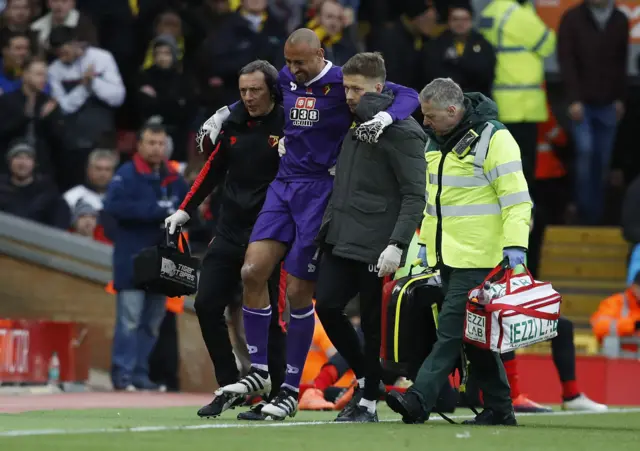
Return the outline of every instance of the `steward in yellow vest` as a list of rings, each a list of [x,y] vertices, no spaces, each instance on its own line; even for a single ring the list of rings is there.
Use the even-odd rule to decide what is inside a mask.
[[[512,132],[521,149],[525,176],[529,183],[533,183],[534,178],[536,151],[537,123],[544,122],[548,119],[546,95],[544,84],[544,59],[554,52],[556,45],[555,33],[540,19],[531,3],[527,0],[493,0],[482,10],[478,28],[485,38],[494,46],[497,58],[492,97],[498,106],[498,117]]]
[[[529,195],[527,183],[523,175],[518,145],[504,125],[496,120],[496,104],[478,92],[464,95],[464,111],[460,122],[447,135],[439,136],[432,132],[425,151],[427,163],[427,205],[421,228],[419,243],[426,246],[428,266],[444,265],[454,268],[494,268],[503,258],[503,249],[515,247],[527,250],[532,203]]]
[[[423,246],[418,257],[440,271],[445,298],[438,319],[437,342],[420,369],[413,385],[404,395],[393,391],[387,397],[388,406],[403,417],[403,421],[411,423],[424,422],[435,405],[440,391],[459,358],[463,340],[465,310],[469,291],[481,284],[492,268],[506,258],[512,268],[524,263],[528,240],[532,205],[523,172],[518,145],[504,125],[497,121],[496,103],[479,93],[463,94],[461,88],[451,79],[437,78],[425,87],[420,95],[421,107],[428,136],[425,152],[427,163],[426,211],[420,230],[419,243]],[[497,425],[516,425],[505,369],[498,354],[465,344],[465,351],[484,397],[485,410],[466,424]]]

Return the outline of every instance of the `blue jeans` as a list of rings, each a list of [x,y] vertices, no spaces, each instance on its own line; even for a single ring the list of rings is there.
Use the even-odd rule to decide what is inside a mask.
[[[617,125],[615,106],[612,104],[603,106],[584,105],[584,117],[582,121],[573,123],[573,133],[576,147],[575,174],[575,197],[580,219],[583,224],[592,225],[600,224],[602,218],[604,206],[604,197],[606,186],[606,178],[608,173],[616,135]]]
[[[116,321],[112,349],[111,377],[114,388],[123,388],[132,383],[137,386],[143,387],[149,384],[149,357],[156,343],[162,321],[165,315],[166,296],[146,293],[140,290],[124,290],[117,293],[117,302]]]

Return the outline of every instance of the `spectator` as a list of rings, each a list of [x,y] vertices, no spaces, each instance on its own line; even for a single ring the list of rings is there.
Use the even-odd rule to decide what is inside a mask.
[[[508,129],[515,139],[520,148],[523,170],[530,192],[534,192],[538,124],[548,120],[546,93],[544,85],[544,59],[555,51],[555,34],[536,13],[534,6],[527,0],[491,0],[482,11],[478,23],[479,30],[494,47],[497,58],[497,64],[492,97],[498,107],[498,118]]]
[[[243,0],[239,10],[226,16],[215,31],[204,41],[199,52],[199,76],[201,80],[203,99],[210,115],[223,105],[228,105],[238,100],[238,73],[243,66],[257,59],[267,60],[279,68],[283,63],[283,50],[286,33],[284,24],[270,14],[267,7],[267,0]]]
[[[434,8],[428,8],[424,0],[408,0],[404,8],[404,14],[389,26],[382,29],[373,31],[373,37],[370,48],[381,52],[385,60],[387,71],[387,79],[399,84],[413,88],[419,91],[430,81],[424,73],[422,61],[424,47],[429,39],[429,33],[435,24],[435,12]]]
[[[565,85],[565,90],[569,103],[569,115],[573,122],[573,133],[576,151],[575,196],[579,218],[582,224],[599,225],[603,219],[604,195],[616,135],[617,123],[624,116],[627,81],[627,64],[629,48],[629,20],[610,0],[586,0],[581,4],[568,10],[563,16],[559,26],[558,53],[560,69]]]
[[[631,285],[636,276],[640,271],[640,176],[637,176],[630,184],[624,196],[621,221],[623,236],[632,245],[627,277],[627,285]]]
[[[193,118],[193,103],[195,96],[186,77],[182,72],[178,61],[179,51],[173,36],[169,35],[160,35],[152,42],[153,58],[153,65],[141,73],[137,100],[140,119],[144,122],[154,116],[160,116],[173,142],[172,160],[187,161],[187,143],[190,123]]]
[[[341,66],[354,55],[358,52],[358,48],[355,38],[355,31],[353,27],[349,27],[345,28],[345,10],[341,4],[334,0],[325,0],[318,5],[316,17],[306,25],[313,30],[320,40],[325,53],[325,58],[331,61],[336,65]]]
[[[81,199],[77,202],[72,211],[72,217],[71,232],[78,235],[86,237],[105,244],[111,244],[111,242],[104,234],[104,230],[98,223],[99,212],[90,204]]]
[[[466,92],[480,92],[491,98],[491,90],[495,72],[496,58],[495,53],[492,47],[481,34],[472,28],[472,10],[468,0],[464,0],[450,6],[448,17],[449,29],[432,41],[427,44],[422,62],[424,66],[424,72],[428,80],[436,78],[452,78]]]
[[[595,336],[602,343],[606,337],[628,337],[633,336],[640,337],[640,274],[636,274],[627,288],[624,292],[615,294],[607,298],[601,302],[596,312],[592,315],[591,320],[592,329]],[[637,352],[638,348],[634,345],[626,345],[622,348],[629,351]]]
[[[31,29],[38,33],[38,38],[41,46],[47,53],[51,50],[49,41],[51,32],[55,27],[64,26],[75,29],[78,40],[91,46],[97,45],[97,32],[89,17],[79,12],[75,7],[75,0],[48,0],[49,13],[31,24]]]
[[[113,176],[115,168],[118,162],[118,157],[116,153],[110,150],[96,149],[89,155],[85,182],[72,188],[65,192],[63,196],[71,210],[81,201],[89,205],[99,213],[103,208],[103,201],[106,194],[107,188]]]
[[[21,32],[29,35],[31,53],[35,55],[39,53],[39,42],[37,33],[29,28],[32,16],[31,0],[8,0],[6,7],[2,15],[0,35],[0,42],[4,43],[7,37],[13,32]]]
[[[0,175],[0,211],[37,222],[46,225],[63,229],[67,229],[69,225],[69,209],[51,180],[34,172],[36,154],[35,149],[24,141],[15,141],[11,146],[6,156],[9,166],[9,175]]]
[[[114,219],[116,224],[112,238],[114,245],[113,259],[114,277],[114,288],[117,292],[117,309],[112,354],[112,382],[116,390],[158,389],[157,385],[149,380],[149,357],[157,340],[159,329],[165,315],[165,297],[144,292],[135,288],[133,278],[133,257],[143,249],[160,243],[164,234],[162,226],[165,217],[173,213],[188,191],[185,181],[166,164],[166,133],[160,124],[144,125],[139,134],[138,150],[133,159],[120,167],[109,186],[104,203],[104,211]]]
[[[230,4],[228,0],[204,0],[200,6],[195,11],[192,19],[194,30],[194,41],[200,44],[208,37],[219,29],[221,24],[225,21],[228,15],[231,14]]]
[[[154,47],[155,39],[161,35],[173,37],[174,42],[175,52],[176,54],[174,59],[176,63],[182,62],[185,54],[185,43],[182,26],[182,21],[179,15],[172,11],[167,11],[158,16],[156,20],[154,40],[148,46],[144,58],[143,69],[148,69],[155,63],[154,54]]]
[[[19,89],[21,82],[21,77],[25,62],[30,57],[30,43],[28,34],[21,32],[12,32],[4,37],[5,39],[2,43],[2,56],[0,78],[0,94],[9,93]]]
[[[113,56],[103,49],[83,45],[78,39],[73,28],[64,26],[55,28],[51,33],[50,43],[58,58],[49,68],[49,79],[52,89],[52,94],[61,107],[68,129],[72,132],[70,145],[79,152],[68,164],[68,171],[72,180],[76,183],[83,183],[87,158],[90,151],[104,144],[106,138],[115,136],[115,108],[122,105],[125,97],[125,88]]]
[[[61,168],[64,163],[66,148],[65,128],[63,122],[61,113],[56,102],[45,91],[47,70],[45,61],[37,57],[28,61],[25,66],[20,87],[11,93],[0,96],[0,154],[4,155],[8,151],[9,145],[13,140],[20,138],[24,139],[36,150],[38,166],[37,173],[47,174],[57,179],[61,179],[62,173]],[[2,157],[0,167],[0,172],[5,172],[6,168],[3,163],[7,160]]]

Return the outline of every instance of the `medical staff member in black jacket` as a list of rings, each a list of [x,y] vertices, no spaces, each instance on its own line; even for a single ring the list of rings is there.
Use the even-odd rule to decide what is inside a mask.
[[[278,144],[284,125],[284,109],[277,101],[276,83],[278,72],[269,62],[257,60],[248,64],[240,71],[239,86],[243,108],[235,108],[226,122],[205,165],[178,210],[164,221],[171,232],[186,223],[216,186],[221,187],[220,206],[215,235],[202,262],[201,273],[195,307],[203,337],[214,366],[218,384],[222,387],[239,381],[239,374],[229,337],[224,315],[225,308],[230,304],[241,285],[241,270],[251,231],[264,202],[268,186],[275,177],[279,164]],[[269,363],[273,392],[277,393],[285,376],[284,333],[279,315],[273,315],[269,339]],[[245,398],[217,390],[212,402],[198,410],[200,417],[216,417],[226,410],[245,403]],[[285,302],[279,291],[280,271],[278,267],[269,283],[271,303],[274,310]],[[209,144],[210,140],[205,137],[204,142]]]

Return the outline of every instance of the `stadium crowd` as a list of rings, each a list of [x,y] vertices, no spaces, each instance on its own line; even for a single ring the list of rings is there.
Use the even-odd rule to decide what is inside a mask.
[[[466,91],[478,91],[490,96],[505,77],[523,78],[517,70],[496,71],[496,45],[489,33],[481,33],[481,11],[473,11],[474,1],[407,0],[399,2],[380,0],[308,1],[226,0],[8,0],[2,3],[0,40],[2,48],[2,68],[0,72],[0,175],[0,209],[65,229],[73,228],[77,197],[66,196],[68,210],[58,200],[67,190],[80,186],[100,195],[107,182],[105,171],[97,185],[87,164],[94,149],[115,152],[119,162],[129,159],[135,146],[135,131],[150,118],[159,118],[170,134],[170,158],[180,163],[180,171],[192,180],[203,163],[194,153],[193,132],[217,109],[238,100],[237,71],[253,59],[264,59],[281,68],[285,37],[296,28],[307,25],[319,35],[327,58],[339,66],[360,50],[377,50],[385,57],[388,79],[418,91],[434,77],[451,77]],[[548,105],[543,86],[524,97],[518,93],[501,93],[497,99],[503,120],[518,140],[525,156],[527,179],[533,183],[533,159],[539,154],[535,177],[540,196],[535,242],[547,223],[602,223],[603,188],[592,192],[591,178],[607,179],[616,127],[625,110],[628,23],[621,11],[604,9],[597,26],[611,16],[605,40],[590,31],[584,15],[585,5],[566,15],[559,30],[557,49],[554,35],[539,43],[536,56],[540,60],[557,50],[570,106],[561,116],[575,120],[576,136],[594,136],[594,142],[572,139],[574,129],[562,129]],[[203,226],[193,236],[197,244],[209,242],[215,201],[215,195],[201,209]],[[518,23],[532,35],[547,29],[526,1],[519,1],[530,15],[518,17]],[[523,71],[542,72],[538,62],[502,54],[504,64],[521,66]],[[573,196],[547,196],[574,178]],[[29,179],[33,173],[33,184],[15,183],[10,180]],[[511,3],[517,0],[498,0],[480,4]],[[576,73],[576,61],[589,67]],[[32,155],[33,169],[25,156]],[[605,66],[606,77],[598,75]]]
[[[589,0],[564,15],[557,35],[542,22],[529,2],[522,0],[492,0],[482,12],[474,11],[471,0],[406,0],[398,3],[382,0],[304,1],[230,0],[9,0],[3,4],[0,35],[2,55],[0,70],[0,210],[108,243],[109,218],[102,215],[104,197],[111,183],[112,203],[122,218],[140,220],[145,211],[126,203],[124,191],[116,203],[112,178],[119,164],[131,158],[140,174],[167,157],[171,160],[162,196],[148,216],[158,220],[175,213],[205,162],[195,151],[194,135],[206,118],[239,99],[238,72],[255,59],[267,60],[279,69],[284,65],[284,44],[291,32],[303,26],[316,32],[326,58],[339,67],[360,51],[379,51],[385,59],[387,80],[420,91],[434,78],[451,78],[466,92],[479,92],[496,101],[499,117],[520,146],[523,172],[535,203],[536,226],[531,237],[529,265],[534,273],[544,225],[553,222],[603,223],[604,192],[618,123],[625,114],[629,25],[625,16],[608,1]],[[565,133],[558,124],[545,96],[543,59],[557,51],[567,95],[569,126]],[[194,251],[203,251],[212,238],[218,207],[215,190],[197,209],[188,226]],[[517,392],[515,365],[505,362],[514,400],[519,398],[524,410],[545,410]],[[124,340],[117,353],[114,344],[114,363],[137,373]],[[554,195],[566,179],[570,171],[575,189],[567,199]],[[512,28],[497,32],[487,21],[497,21],[513,12]],[[579,397],[574,375],[567,381],[565,401]],[[330,377],[335,383],[347,370],[336,371]],[[154,342],[145,340],[146,355],[150,355]],[[141,388],[157,386],[144,378]],[[126,276],[115,271],[115,284]],[[124,379],[118,388],[127,389],[129,381]],[[567,159],[567,143],[575,151]],[[166,137],[167,143],[157,143],[157,136]],[[328,404],[342,405],[339,397]],[[421,111],[413,114],[422,123]]]

